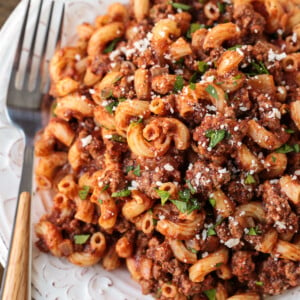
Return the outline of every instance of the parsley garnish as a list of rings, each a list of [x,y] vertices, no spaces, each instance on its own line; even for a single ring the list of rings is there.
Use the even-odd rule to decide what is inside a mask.
[[[117,76],[112,82],[114,85],[116,83],[124,77],[122,76]]]
[[[198,64],[198,69],[200,73],[205,73],[208,69],[209,68],[208,64],[204,61],[199,61]]]
[[[183,89],[184,84],[184,80],[182,76],[181,75],[177,75],[176,78],[174,86],[174,92],[178,93],[179,92]]]
[[[217,4],[219,12],[223,14],[225,11],[225,4],[220,2],[217,3]]]
[[[296,144],[292,147],[294,147],[294,151],[298,153],[300,152],[300,145],[298,144]]]
[[[106,111],[110,113],[111,114],[113,114],[114,109],[117,105],[118,106],[119,103],[117,101],[113,101],[111,102],[107,105],[105,107]]]
[[[216,232],[213,227],[209,227],[207,230],[207,235],[210,236],[216,235]]]
[[[74,240],[75,244],[82,245],[80,244],[85,244],[88,239],[89,239],[90,235],[91,234],[86,234],[84,235],[74,235]]]
[[[139,124],[143,122],[143,117],[141,117],[136,121],[131,121],[130,124],[132,124],[133,126],[137,126],[135,125]]]
[[[295,131],[291,129],[285,129],[286,132],[291,134],[295,133]]]
[[[188,189],[186,189],[182,191],[179,191],[178,196],[179,196],[179,200],[170,200],[178,209],[180,212],[184,213],[188,213],[188,214],[197,209],[200,209],[200,204],[199,204],[197,199],[195,198],[191,198],[191,191]]]
[[[108,53],[112,52],[115,48],[116,44],[121,40],[121,38],[117,38],[115,39],[110,43],[109,44],[104,50],[103,53],[107,54]]]
[[[263,286],[265,284],[263,282],[259,281],[255,281],[255,284],[258,286]]]
[[[127,166],[126,169],[126,173],[128,173],[134,169],[134,166]]]
[[[197,254],[198,251],[196,249],[189,247],[188,246],[188,250],[193,253],[196,254]]]
[[[236,45],[227,49],[228,50],[233,51],[237,49],[242,47],[242,45]]]
[[[221,262],[219,263],[218,263],[214,266],[218,268],[222,266],[224,264]]]
[[[234,80],[241,79],[242,78],[242,74],[238,74],[232,78],[236,79]]]
[[[110,196],[115,197],[126,197],[130,196],[131,192],[130,190],[126,189],[116,192],[112,193],[112,195]]]
[[[102,199],[98,199],[98,202],[101,204],[103,204],[103,200]]]
[[[190,27],[187,33],[187,38],[191,38],[191,34],[198,30],[198,29],[205,28],[205,25],[196,23],[192,23],[190,26]]]
[[[111,90],[103,89],[101,92],[101,97],[106,100],[107,99],[111,98],[113,95],[113,91]]]
[[[114,142],[124,143],[126,142],[126,138],[123,137],[119,135],[115,134],[113,134],[111,138],[111,140],[116,141]]]
[[[214,86],[212,85],[208,85],[205,90],[207,92],[214,98],[217,100],[219,100],[219,97],[217,92]]]
[[[207,297],[209,300],[216,300],[216,289],[209,289],[211,290],[207,290],[203,292]]]
[[[157,189],[156,191],[159,196],[161,199],[161,204],[163,205],[169,200],[170,194],[168,191],[165,191]]]
[[[251,64],[249,72],[245,73],[249,76],[255,76],[259,74],[269,74],[269,72],[266,67],[262,61],[252,61]]]
[[[195,194],[196,192],[196,190],[192,185],[190,180],[186,180],[187,185],[192,194]]]
[[[274,156],[271,157],[273,162],[276,162],[277,158]]]
[[[247,233],[248,235],[253,236],[259,235],[263,232],[257,227],[258,226],[249,228],[249,232]]]
[[[215,207],[216,205],[216,200],[213,198],[209,198],[209,201],[212,207]]]
[[[284,144],[284,145],[277,149],[276,150],[277,153],[284,153],[284,154],[292,152],[295,150],[294,147],[287,144]]]
[[[256,182],[254,178],[251,174],[248,174],[244,182],[246,183],[244,184],[250,185],[251,184],[255,184]]]
[[[174,8],[183,10],[187,10],[186,11],[191,9],[191,7],[192,6],[181,3],[178,3],[170,2],[168,3],[171,4]]]
[[[101,191],[105,191],[109,188],[109,184],[106,184],[101,190]]]
[[[227,131],[223,129],[219,130],[207,130],[205,134],[206,137],[210,139],[210,142],[209,147],[212,148],[213,148],[220,142],[224,139],[227,133]]]
[[[133,173],[133,174],[139,177],[140,175],[141,177],[140,166],[141,165],[138,165],[134,168]]]
[[[88,195],[90,190],[90,186],[88,186],[84,185],[81,190],[79,190],[78,194],[81,200],[86,200],[86,199]]]
[[[196,88],[196,84],[192,82],[189,84],[189,86],[191,90],[195,90]]]

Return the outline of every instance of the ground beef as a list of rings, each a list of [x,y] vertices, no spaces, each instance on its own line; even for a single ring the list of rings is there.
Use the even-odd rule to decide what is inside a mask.
[[[164,242],[160,244],[158,240],[156,238],[152,238],[149,242],[149,248],[147,249],[146,256],[156,262],[160,262],[169,261],[170,259],[173,255],[173,253],[168,243],[169,242],[164,241]]]
[[[233,119],[225,117],[221,115],[207,115],[203,120],[200,126],[196,127],[193,134],[193,140],[197,142],[197,149],[198,153],[206,159],[212,161],[216,164],[222,165],[235,151],[238,145],[240,145],[243,138],[247,132],[247,122],[243,121],[239,122]],[[209,146],[211,141],[208,135],[211,131],[221,132],[221,130],[225,130],[225,134],[224,138],[217,143],[213,148]]]
[[[295,213],[291,211],[291,208],[288,202],[288,197],[280,193],[280,188],[278,184],[271,184],[270,181],[266,181],[262,187],[263,192],[262,196],[263,200],[264,208],[266,212],[266,219],[269,224],[274,224],[274,226],[279,233],[293,233],[297,232],[298,228],[298,218]]]
[[[230,180],[230,173],[227,169],[217,166],[213,163],[208,163],[204,161],[199,160],[192,165],[186,173],[186,179],[190,181],[193,187],[196,189],[197,193],[202,193],[206,194],[210,192],[215,188],[219,188]]]
[[[238,203],[242,204],[247,203],[253,198],[254,194],[254,189],[253,185],[247,185],[242,183],[240,179],[236,179],[238,180],[233,180],[227,185],[225,190],[227,191],[226,195],[232,200]]]
[[[253,255],[253,252],[247,251],[237,251],[233,253],[233,254],[231,262],[232,264],[232,271],[233,275],[237,276],[238,280],[241,282],[248,281],[256,276],[254,270],[255,272],[255,264],[252,259]]]
[[[251,101],[249,96],[249,92],[246,88],[242,87],[242,88],[238,90],[234,93],[233,98],[231,101],[231,106],[234,110],[234,114],[235,113],[237,117],[242,117],[248,114],[251,109],[253,105]]]
[[[276,295],[291,287],[293,287],[300,284],[300,269],[299,262],[294,262],[282,259],[278,259],[270,256],[269,258],[262,263],[262,267],[259,271],[259,277],[258,281],[263,283],[262,287],[263,293],[272,295]],[[249,286],[255,290],[255,282],[249,282]]]

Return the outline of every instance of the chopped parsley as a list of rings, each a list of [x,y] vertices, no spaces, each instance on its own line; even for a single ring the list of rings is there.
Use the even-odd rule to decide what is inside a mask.
[[[188,250],[193,253],[196,254],[197,254],[198,251],[196,249],[189,247],[188,246]]]
[[[292,147],[294,147],[294,151],[298,153],[300,152],[300,145],[298,144],[296,144]]]
[[[178,93],[179,92],[183,89],[184,84],[184,80],[182,76],[181,75],[177,75],[176,78],[174,86],[174,92]]]
[[[90,186],[84,185],[81,190],[79,190],[78,194],[81,200],[86,200],[86,199],[88,195],[90,190]]]
[[[197,77],[198,75],[196,71],[191,77],[189,80],[189,83],[196,83]]]
[[[205,134],[206,137],[210,139],[209,147],[212,148],[213,148],[226,137],[227,133],[228,134],[226,130],[222,129],[220,130],[207,130]]]
[[[98,199],[98,202],[101,204],[103,204],[103,200],[102,199]]]
[[[117,38],[115,39],[111,42],[110,42],[106,48],[104,49],[103,53],[107,54],[111,52],[115,49],[116,44],[121,40],[121,38]]]
[[[127,166],[126,169],[126,173],[130,173],[129,172],[134,170],[134,166]]]
[[[213,198],[209,198],[209,201],[212,207],[215,207],[216,205],[216,200]]]
[[[227,49],[228,50],[233,51],[237,50],[237,49],[242,47],[242,45],[236,45]]]
[[[218,263],[214,266],[218,268],[222,266],[224,264],[221,262],[219,263]]]
[[[130,196],[131,192],[130,190],[126,189],[116,192],[112,193],[112,195],[110,196],[115,197],[126,197]]]
[[[225,4],[220,2],[218,2],[217,5],[219,11],[222,15],[225,11]]]
[[[168,191],[165,191],[157,189],[156,191],[159,196],[161,199],[161,204],[163,205],[169,200],[170,194]]]
[[[247,234],[251,236],[254,236],[262,234],[262,231],[256,226],[257,227],[253,227],[249,228],[249,232]]]
[[[181,3],[178,3],[170,2],[168,3],[170,4],[174,7],[173,8],[184,10],[186,11],[191,9],[191,7],[192,6]]]
[[[112,82],[114,85],[116,83],[124,77],[122,76],[117,76]]]
[[[295,131],[291,129],[285,129],[285,133],[286,132],[290,134],[296,133],[295,132]]]
[[[195,194],[196,192],[196,190],[192,185],[190,180],[186,180],[187,185],[192,194]]]
[[[263,286],[265,284],[263,282],[259,281],[255,281],[255,284],[258,286]]]
[[[242,78],[242,74],[240,73],[236,75],[233,77],[236,81],[237,80]]]
[[[256,182],[254,177],[250,174],[249,173],[246,177],[244,182],[246,183],[244,184],[250,185],[251,184],[255,184]]]
[[[75,244],[82,245],[80,244],[84,244],[86,243],[90,236],[90,234],[84,234],[80,235],[74,235],[74,240]]]
[[[187,33],[187,38],[191,38],[191,34],[198,30],[198,29],[205,28],[205,25],[196,23],[192,23],[190,26],[190,27]]]
[[[133,170],[133,174],[139,177],[140,175],[141,177],[140,166],[141,165],[137,165]]]
[[[111,140],[116,141],[114,142],[124,143],[126,142],[126,138],[123,137],[119,135],[115,134],[113,134],[111,138]]]
[[[207,230],[207,235],[210,236],[216,235],[216,232],[213,227],[209,227]]]
[[[269,72],[268,70],[262,61],[251,61],[251,65],[247,68],[247,72],[244,72],[249,76],[255,76],[261,74],[269,74]]]
[[[106,184],[101,190],[101,191],[105,191],[109,188],[109,184]]]
[[[217,91],[214,86],[209,84],[206,88],[205,91],[209,93],[211,96],[217,100],[219,100],[219,97]]]
[[[209,300],[216,300],[216,289],[209,289],[211,290],[207,290],[203,292],[206,296],[208,299]]]
[[[106,111],[110,113],[111,114],[113,114],[114,108],[118,106],[119,102],[117,101],[113,101],[111,102],[105,106]]]
[[[192,82],[189,84],[189,86],[191,90],[195,90],[196,88],[196,84]]]
[[[179,199],[178,200],[174,200],[170,199],[171,202],[177,207],[180,212],[189,214],[193,211],[197,209],[200,209],[200,205],[197,199],[195,198],[191,198],[191,191],[188,189],[184,189],[183,191],[179,191],[178,195],[179,197]]]
[[[133,126],[137,126],[135,125],[139,124],[143,122],[143,117],[140,117],[139,119],[135,121],[131,121],[130,124],[132,124]]]
[[[101,98],[106,99],[104,100],[111,98],[113,96],[113,92],[110,88],[109,90],[107,89],[103,89],[101,92]]]
[[[276,162],[277,158],[274,156],[271,157],[273,162]]]
[[[198,64],[198,69],[200,73],[205,73],[208,69],[209,68],[208,64],[204,61],[199,61]]]
[[[294,151],[295,149],[294,147],[287,144],[284,144],[284,145],[277,149],[276,150],[277,153],[282,153],[284,154],[289,153]]]

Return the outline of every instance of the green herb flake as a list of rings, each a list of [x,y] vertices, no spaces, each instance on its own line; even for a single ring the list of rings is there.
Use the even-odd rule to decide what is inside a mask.
[[[276,162],[277,158],[274,156],[271,157],[273,162]]]
[[[122,39],[119,38],[114,39],[110,44],[109,42],[108,46],[104,49],[103,53],[107,54],[111,52],[115,49],[117,43]]]
[[[196,23],[192,23],[190,26],[190,27],[187,33],[187,38],[191,38],[192,37],[191,34],[202,28],[205,28],[205,25]]]
[[[117,101],[113,101],[111,102],[107,105],[105,107],[106,111],[110,113],[111,114],[113,114],[114,110],[114,108],[118,106],[119,103]]]
[[[111,140],[117,142],[121,143],[125,143],[126,142],[126,138],[123,137],[119,135],[115,134],[113,134],[111,138]]]
[[[242,47],[242,45],[236,45],[234,46],[229,48],[226,50],[232,51],[236,51],[237,49]]]
[[[193,253],[196,254],[197,254],[198,251],[196,249],[189,247],[188,246],[188,250]]]
[[[161,204],[163,205],[169,200],[170,194],[168,191],[165,191],[157,189],[156,191],[159,196],[161,199]]]
[[[82,245],[80,244],[84,244],[86,243],[90,236],[90,234],[84,234],[80,235],[74,235],[74,240],[75,244]]]
[[[221,267],[223,264],[222,262],[218,263],[214,266],[217,268]]]
[[[213,227],[209,227],[207,230],[207,235],[210,236],[216,235],[216,232]]]
[[[153,218],[152,217],[153,222],[153,225],[156,226],[158,221],[157,219]]]
[[[250,76],[255,76],[259,74],[269,74],[269,72],[268,70],[262,61],[251,61],[251,65],[250,72],[247,72],[247,75]]]
[[[101,191],[105,191],[109,188],[109,184],[106,184],[101,190]]]
[[[225,4],[220,2],[218,2],[217,5],[219,11],[222,15],[225,11]]]
[[[134,170],[134,166],[126,166],[126,173],[130,173],[129,172]]]
[[[219,100],[219,97],[217,91],[214,86],[209,84],[206,88],[205,91],[209,93],[211,96],[217,100]]]
[[[299,144],[296,144],[292,147],[294,147],[294,151],[297,153],[299,153],[300,151],[300,145]]]
[[[56,117],[55,111],[57,107],[57,101],[56,100],[52,103],[51,108],[51,115],[55,117]]]
[[[295,131],[291,129],[285,129],[285,133],[286,132],[290,134],[296,133],[295,132]]]
[[[197,71],[196,73],[195,71],[189,80],[189,83],[196,83],[198,75]]]
[[[198,68],[199,72],[203,74],[204,73],[208,70],[209,66],[208,65],[205,61],[199,61],[198,64]]]
[[[245,182],[244,180],[245,184],[250,185],[251,184],[255,184],[256,182],[254,177],[250,174],[249,173],[246,177]]]
[[[207,130],[205,134],[206,137],[210,139],[209,147],[212,148],[213,148],[226,137],[227,131],[223,129],[219,130]]]
[[[184,80],[182,76],[181,75],[177,75],[176,78],[174,86],[174,92],[176,93],[180,92],[183,88],[184,84]]]
[[[130,190],[126,189],[116,192],[112,193],[112,195],[110,196],[115,197],[126,197],[130,196],[131,192]]]
[[[209,289],[211,290],[207,290],[203,292],[206,296],[208,299],[209,300],[216,300],[216,289]]]
[[[84,185],[81,190],[79,190],[78,194],[81,200],[86,200],[86,199],[88,195],[90,190],[90,186],[88,186]]]
[[[135,121],[131,121],[130,124],[132,124],[133,126],[137,126],[135,125],[139,124],[143,122],[143,117],[140,117],[139,119]]]
[[[263,282],[259,281],[255,281],[255,284],[258,286],[263,286],[265,284]]]
[[[241,79],[242,78],[242,74],[238,74],[232,78],[236,79],[235,80]]]
[[[287,144],[284,144],[284,145],[277,149],[276,150],[277,153],[285,153],[283,154],[289,153],[294,151],[294,147],[291,146]]]
[[[215,207],[216,205],[216,200],[213,198],[209,198],[209,201],[212,207]]]
[[[259,235],[263,232],[257,227],[258,226],[249,228],[249,232],[247,233],[248,235],[253,236]]]
[[[192,185],[190,180],[186,180],[187,185],[191,193],[194,194],[196,193],[196,190]]]
[[[170,4],[174,7],[172,8],[179,9],[187,11],[191,9],[191,7],[192,6],[181,3],[178,3],[170,2],[168,3]]]
[[[180,212],[185,213],[186,213],[188,209],[187,208],[187,202],[186,202],[179,200],[170,200],[177,208]]]
[[[141,165],[138,165],[134,168],[133,173],[133,174],[139,177],[140,175],[141,177],[140,166]]]
[[[98,202],[101,204],[103,204],[103,200],[102,199],[98,199]]]
[[[114,84],[121,80],[123,77],[124,76],[118,76],[111,82]]]
[[[189,84],[189,86],[191,90],[195,90],[196,88],[196,84],[192,82]]]

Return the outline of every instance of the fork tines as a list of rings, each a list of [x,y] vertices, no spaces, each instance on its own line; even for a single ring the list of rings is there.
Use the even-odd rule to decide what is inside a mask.
[[[52,56],[58,41],[61,39],[63,26],[64,10],[64,3],[53,1],[42,1],[44,0],[32,1],[28,0],[22,26],[11,76],[10,87],[20,90],[39,91],[44,91],[49,79],[46,68],[47,62],[47,58]]]

